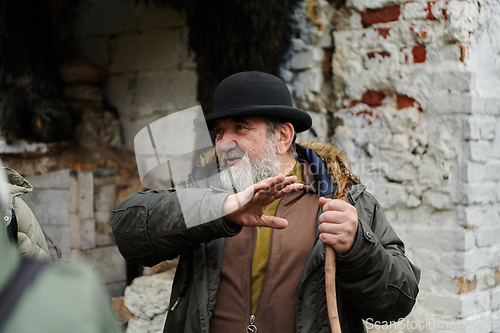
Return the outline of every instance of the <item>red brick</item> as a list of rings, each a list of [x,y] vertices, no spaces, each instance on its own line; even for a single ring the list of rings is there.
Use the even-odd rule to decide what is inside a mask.
[[[418,44],[419,45],[415,45],[412,50],[413,58],[414,63],[421,63],[425,62],[426,58],[426,49],[424,45]]]
[[[375,54],[378,54],[385,58],[386,57],[390,57],[391,54],[390,53],[385,51],[380,51],[382,52],[371,52],[367,53],[368,58],[371,59],[375,57]]]
[[[383,37],[385,40],[389,34],[390,28],[375,28],[375,30],[377,30],[379,35]]]
[[[396,108],[399,110],[410,107],[415,107],[416,103],[414,99],[406,95],[398,94],[397,95],[397,103]]]
[[[420,37],[427,38],[427,32],[425,31],[418,31],[420,32],[416,32],[416,36]]]
[[[458,44],[458,45],[460,48],[461,55],[460,58],[461,61],[464,62],[466,55],[467,48],[466,46],[462,44]]]
[[[344,14],[349,14],[351,13],[351,9],[350,9],[344,5],[343,6],[339,8],[339,12],[343,13]]]
[[[436,18],[432,13],[432,7],[435,5],[436,1],[432,1],[427,3],[427,7],[426,11],[428,12],[426,19],[431,20],[436,20]]]
[[[362,13],[362,22],[365,27],[377,23],[383,23],[390,22],[398,20],[401,13],[401,9],[399,5],[390,6],[379,9],[372,10],[368,10]]]
[[[365,104],[373,107],[374,106],[381,106],[382,104],[383,99],[385,98],[385,94],[381,92],[371,90],[367,90],[363,95],[361,101]]]
[[[372,117],[373,115],[373,110],[364,110],[357,112],[356,115],[357,116],[364,115],[362,116],[368,115]]]

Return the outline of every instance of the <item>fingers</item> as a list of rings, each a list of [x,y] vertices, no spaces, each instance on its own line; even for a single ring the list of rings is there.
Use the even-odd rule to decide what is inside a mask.
[[[343,200],[335,199],[328,199],[320,196],[319,201],[319,205],[322,206],[322,210],[325,212],[326,211],[347,211],[355,207]]]
[[[353,247],[358,225],[358,217],[356,208],[343,200],[320,198],[318,203],[322,206],[323,212],[319,217],[320,227],[319,225],[320,236],[320,240],[327,244],[331,245],[339,254],[345,254]]]
[[[324,233],[320,234],[319,239],[326,244],[327,244],[333,247],[337,253],[341,254],[345,254],[349,252],[349,251],[352,247],[352,243],[351,242],[348,238],[337,235],[336,235]]]
[[[287,227],[288,223],[286,219],[273,216],[269,216],[263,215],[262,218],[262,222],[263,220],[264,224],[259,226],[266,227],[268,227],[276,229],[283,229]]]
[[[333,199],[328,199],[324,197],[320,197],[319,200],[319,204],[321,207],[325,207],[324,206],[327,202],[332,200]]]
[[[297,181],[297,177],[295,176],[286,177],[282,175],[266,179],[258,183],[253,186],[253,190],[255,194],[255,198],[271,202],[283,196],[284,194],[300,190],[304,187],[302,183],[294,183]]]

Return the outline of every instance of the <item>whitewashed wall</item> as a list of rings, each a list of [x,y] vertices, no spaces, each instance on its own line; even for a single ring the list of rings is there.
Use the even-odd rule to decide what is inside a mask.
[[[498,1],[423,1],[351,0],[332,14],[326,1],[306,2],[300,17],[308,23],[301,27],[302,41],[293,43],[317,53],[321,52],[330,20],[334,22],[333,82],[314,82],[314,73],[319,73],[321,62],[312,55],[302,69],[292,70],[288,81],[295,93],[296,103],[315,111],[331,113],[341,120],[331,139],[345,150],[352,163],[352,169],[381,202],[391,223],[406,244],[408,257],[422,269],[421,290],[414,311],[405,322],[384,329],[392,331],[421,332],[500,332],[500,234],[500,116],[499,36],[500,5]],[[326,18],[322,26],[317,24],[307,9],[313,2]],[[301,53],[294,49],[292,59]],[[286,70],[294,66],[284,64]]]

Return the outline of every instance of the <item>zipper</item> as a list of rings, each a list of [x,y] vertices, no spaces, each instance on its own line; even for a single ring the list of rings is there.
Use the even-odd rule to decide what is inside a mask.
[[[250,310],[249,325],[247,326],[246,333],[253,333],[257,332],[257,328],[255,324],[256,314],[257,314],[260,304],[262,297],[264,293],[266,282],[268,276],[270,259],[271,258],[272,250],[274,229],[272,229],[271,234],[271,239],[269,253],[268,262],[262,288],[256,308],[255,314],[252,314],[252,275],[253,257],[255,249],[255,245],[257,240],[257,227],[255,227],[255,238],[251,263],[250,268]],[[280,199],[276,208],[274,216],[276,216],[281,203],[286,195]]]
[[[177,306],[180,302],[181,301],[181,297],[179,296],[174,303],[170,309],[170,311],[174,311]]]
[[[250,323],[247,327],[246,329],[246,333],[255,333],[257,332],[257,328],[254,324],[255,320],[255,315],[251,314],[253,315],[250,315]]]

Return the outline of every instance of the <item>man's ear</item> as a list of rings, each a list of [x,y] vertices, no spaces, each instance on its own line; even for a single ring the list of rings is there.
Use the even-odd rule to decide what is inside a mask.
[[[295,132],[293,126],[290,122],[286,122],[280,129],[278,129],[276,134],[277,140],[277,153],[280,155],[284,155],[288,150],[293,141],[293,139]]]

